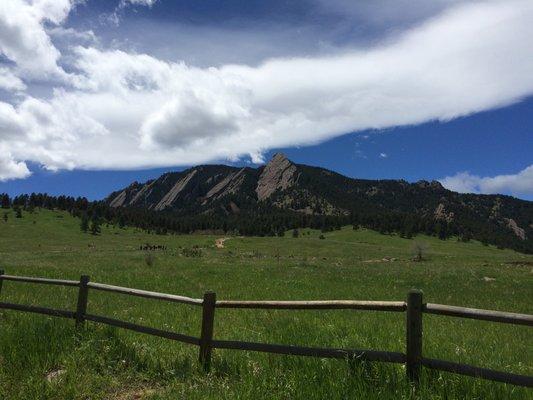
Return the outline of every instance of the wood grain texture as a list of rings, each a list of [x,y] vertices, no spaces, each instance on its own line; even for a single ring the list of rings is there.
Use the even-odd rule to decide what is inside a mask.
[[[125,294],[140,297],[163,300],[167,301],[180,303],[194,305],[202,305],[202,300],[188,297],[149,291],[130,288],[98,283],[91,282],[88,284],[89,288],[98,290]]]
[[[318,310],[323,309],[327,310],[332,309],[347,309],[377,311],[384,311],[403,312],[406,308],[406,303],[399,301],[365,301],[343,300],[330,300],[308,301],[244,301],[222,300],[216,303],[216,308],[237,308],[260,309],[269,309]]]
[[[497,311],[471,308],[462,307],[438,304],[428,303],[423,308],[423,312],[430,314],[442,315],[473,319],[513,324],[520,325],[533,326],[533,315]]]

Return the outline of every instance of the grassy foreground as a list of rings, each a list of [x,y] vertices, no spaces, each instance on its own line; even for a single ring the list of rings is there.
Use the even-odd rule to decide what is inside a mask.
[[[468,244],[420,236],[412,240],[348,228],[325,234],[325,240],[319,239],[320,231],[302,231],[300,238],[254,238],[230,237],[220,250],[213,245],[219,236],[196,235],[178,236],[155,236],[132,229],[104,227],[101,236],[84,235],[79,229],[79,221],[64,213],[41,210],[17,220],[10,210],[7,222],[0,218],[0,265],[8,274],[73,279],[87,273],[93,281],[197,297],[209,289],[216,291],[218,299],[275,299],[282,300],[329,299],[404,300],[409,288],[423,289],[425,301],[533,314],[533,257],[472,242]],[[533,399],[532,390],[444,373],[425,371],[420,389],[415,393],[406,380],[403,366],[388,364],[353,365],[342,361],[220,350],[214,350],[212,372],[207,376],[198,369],[196,347],[91,323],[82,331],[75,330],[73,321],[12,311],[0,311],[0,399],[322,399],[364,398],[369,399]],[[351,311],[216,310],[215,338],[327,347],[361,348],[404,351],[404,314]],[[525,327],[424,315],[424,355],[533,376],[533,329]],[[194,307],[92,291],[89,295],[89,312],[199,336],[201,310]],[[75,310],[77,290],[4,281],[0,300]],[[426,261],[413,263],[411,249],[415,239],[430,246]],[[151,261],[138,246],[147,243],[168,246],[166,251],[156,251]]]

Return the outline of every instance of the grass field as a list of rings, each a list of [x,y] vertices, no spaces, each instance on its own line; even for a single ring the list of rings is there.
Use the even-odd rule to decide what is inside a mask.
[[[214,247],[216,235],[157,236],[130,229],[104,227],[100,236],[81,233],[78,220],[65,213],[41,210],[17,220],[11,210],[7,222],[0,218],[0,267],[10,274],[79,280],[81,274],[89,274],[92,281],[196,297],[210,289],[216,291],[218,299],[272,299],[285,300],[326,299],[405,300],[409,288],[423,289],[425,301],[533,314],[533,257],[472,242],[442,241],[421,235],[413,240],[348,228],[325,234],[325,240],[319,239],[320,232],[303,230],[300,237],[266,238],[230,237],[221,250]],[[222,350],[214,350],[212,372],[206,376],[197,365],[197,347],[89,323],[84,331],[76,331],[73,321],[12,311],[0,311],[0,399],[314,399],[410,399],[533,399],[532,390],[450,374],[424,371],[420,389],[415,393],[406,380],[403,366],[388,364],[355,365],[340,361]],[[364,348],[404,352],[404,314],[341,310],[325,311],[216,310],[215,338],[327,347]],[[424,317],[424,355],[533,376],[533,329],[525,327],[428,315]],[[89,312],[199,336],[201,309],[189,306],[92,291],[89,296]],[[78,290],[4,281],[0,301],[74,309]],[[414,240],[428,244],[427,260],[413,263],[411,250]],[[167,251],[157,251],[151,267],[139,245],[146,243],[166,245]],[[190,257],[193,247],[199,247],[200,256]]]

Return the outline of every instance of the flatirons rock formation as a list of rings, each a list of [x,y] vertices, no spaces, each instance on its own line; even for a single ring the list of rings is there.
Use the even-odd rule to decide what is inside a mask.
[[[281,153],[276,153],[272,159],[264,168],[260,174],[256,189],[257,197],[260,201],[269,198],[274,193],[279,190],[285,190],[294,185],[297,179],[297,167]]]
[[[206,206],[231,195],[238,197],[242,195],[256,201],[265,201],[277,192],[286,190],[297,182],[297,166],[280,153],[276,153],[268,164],[258,169],[248,168],[238,168],[221,165],[212,165],[200,166],[178,173],[168,173],[155,180],[140,184],[136,182],[123,190],[111,194],[107,200],[112,207],[121,207],[125,206],[144,207],[158,211],[180,207],[189,202],[196,203],[201,206]]]
[[[496,229],[520,241],[533,240],[533,202],[526,201],[503,195],[486,195],[460,194],[447,190],[437,181],[420,181],[412,184],[402,180],[373,180],[353,179],[325,169],[293,163],[279,152],[265,165],[256,169],[247,167],[240,168],[223,165],[204,165],[191,168],[184,171],[167,173],[156,179],[141,184],[136,182],[124,189],[111,194],[105,201],[112,207],[133,207],[168,213],[178,216],[192,216],[202,214],[232,215],[269,210],[282,210],[310,215],[345,216],[355,213],[362,215],[376,215],[382,213],[406,213],[450,224],[459,223],[479,231]]]

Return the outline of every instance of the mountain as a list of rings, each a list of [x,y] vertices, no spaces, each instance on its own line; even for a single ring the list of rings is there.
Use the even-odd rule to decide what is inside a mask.
[[[533,202],[518,199],[503,195],[487,195],[461,194],[447,190],[438,181],[409,183],[403,180],[378,180],[352,179],[326,169],[293,163],[279,152],[265,165],[256,169],[248,167],[239,168],[223,165],[202,165],[179,172],[166,173],[157,179],[142,183],[135,182],[126,188],[111,194],[104,202],[113,209],[142,209],[171,218],[203,219],[203,223],[213,227],[206,220],[259,218],[274,218],[275,214],[291,221],[282,228],[292,228],[295,218],[304,224],[311,225],[318,220],[328,228],[343,223],[352,223],[386,231],[408,231],[414,233],[422,231],[442,236],[459,235],[467,240],[471,237],[491,243],[521,249],[533,247]]]

